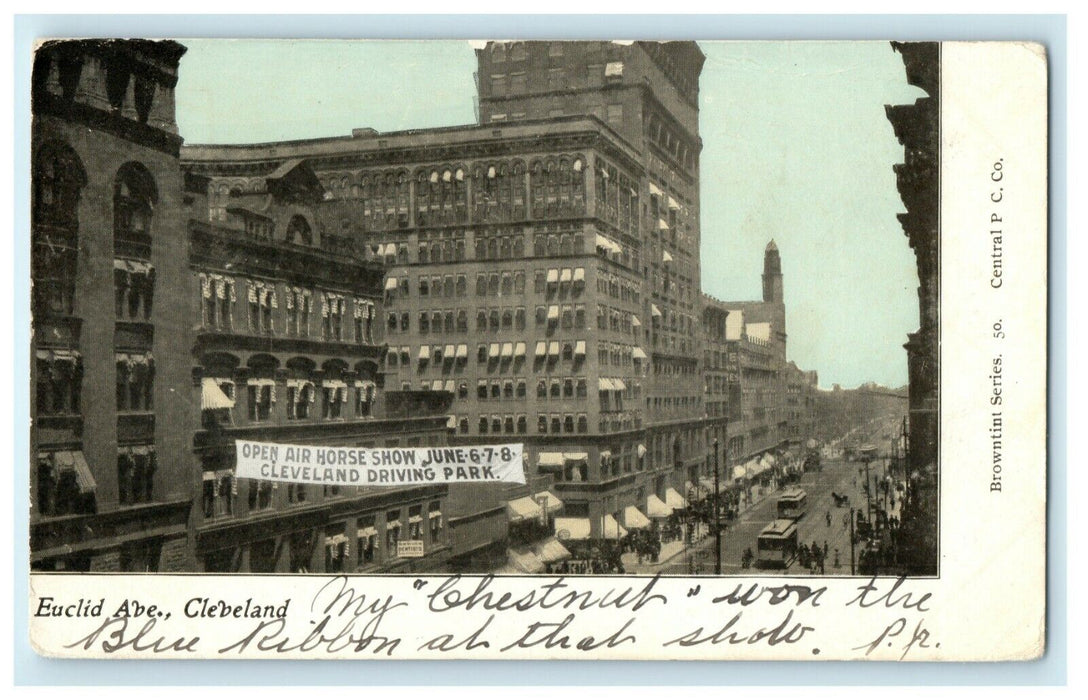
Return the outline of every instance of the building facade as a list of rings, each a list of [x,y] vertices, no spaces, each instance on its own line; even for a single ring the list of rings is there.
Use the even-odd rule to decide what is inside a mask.
[[[36,570],[173,571],[191,568],[188,516],[192,493],[185,457],[188,435],[172,428],[188,421],[188,397],[174,389],[187,383],[189,332],[183,291],[186,287],[184,219],[173,96],[183,46],[171,41],[88,40],[46,43],[36,51],[32,79],[32,269],[33,363],[31,369],[31,568]]]
[[[726,302],[704,295],[707,319],[717,318],[724,326],[724,340],[711,341],[708,356],[707,389],[730,419],[728,425],[728,462],[731,467],[754,466],[766,455],[781,455],[804,444],[816,435],[817,399],[817,374],[800,369],[787,359],[784,286],[780,254],[773,239],[766,245],[762,279],[763,297],[760,301]],[[717,339],[717,332],[708,336]]]
[[[912,491],[917,497],[909,500],[904,510],[903,532],[908,551],[904,558],[913,572],[931,574],[937,571],[938,532],[939,432],[939,236],[940,142],[939,115],[940,45],[935,42],[893,42],[891,47],[902,55],[908,83],[924,90],[927,95],[908,105],[886,106],[887,116],[904,151],[904,162],[894,166],[898,188],[906,209],[898,218],[915,254],[919,280],[918,296],[920,325],[918,331],[909,335],[906,343],[909,383],[909,425],[907,461],[912,477]]]
[[[387,391],[381,371],[385,349],[380,321],[385,265],[361,254],[350,237],[327,233],[314,219],[314,207],[324,200],[325,190],[307,162],[293,159],[267,171],[206,149],[186,153],[183,161],[193,217],[189,222],[189,317],[196,321],[191,386],[194,423],[200,426],[193,437],[193,487],[200,495],[200,507],[194,509],[195,552],[202,571],[214,572],[379,572],[408,570],[411,565],[427,571],[444,571],[450,550],[446,517],[448,488],[444,485],[389,487],[335,487],[234,478],[235,440],[240,439],[291,444],[369,447],[413,447],[445,445],[450,394],[442,392]],[[399,540],[423,541],[425,557],[409,561],[396,554]]]

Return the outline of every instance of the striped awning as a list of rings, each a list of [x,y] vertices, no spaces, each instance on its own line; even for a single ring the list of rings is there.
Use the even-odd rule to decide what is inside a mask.
[[[542,516],[543,512],[539,504],[531,497],[526,496],[507,502],[507,514],[510,522],[520,522],[529,520],[538,519]]]
[[[233,409],[235,402],[220,388],[220,383],[228,380],[222,380],[207,377],[202,378],[201,393],[201,410]]]
[[[84,494],[94,493],[96,489],[96,482],[83,454],[82,451],[59,451],[51,453],[39,453],[39,461],[44,461],[52,465],[58,476],[67,472],[72,472],[80,492]]]
[[[571,558],[571,553],[554,537],[549,537],[534,544],[532,548],[536,556],[543,562],[547,564],[560,562]]]
[[[538,341],[535,347],[535,357],[544,357],[547,353],[547,343],[544,341]]]

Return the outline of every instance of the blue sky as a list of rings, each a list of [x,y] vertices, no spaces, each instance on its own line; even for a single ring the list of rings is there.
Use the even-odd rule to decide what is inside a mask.
[[[728,301],[760,297],[763,249],[772,237],[781,251],[785,281],[789,357],[803,368],[819,370],[821,386],[852,387],[869,380],[896,387],[907,382],[905,336],[918,327],[915,262],[895,215],[902,210],[891,167],[904,156],[884,115],[884,105],[913,102],[922,92],[906,84],[902,61],[885,42],[699,42],[707,57],[700,84],[703,291]],[[209,40],[187,40],[176,97],[179,128],[188,143],[244,143],[350,134],[352,128],[367,126],[383,131],[473,123],[475,57],[468,42]]]

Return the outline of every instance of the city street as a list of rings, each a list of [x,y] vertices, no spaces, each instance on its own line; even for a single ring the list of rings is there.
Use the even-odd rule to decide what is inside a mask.
[[[862,486],[864,482],[864,465],[859,462],[848,462],[838,459],[824,461],[823,470],[804,473],[798,485],[807,492],[808,502],[806,514],[798,523],[798,543],[811,546],[814,541],[822,549],[826,541],[828,554],[825,563],[825,575],[850,575],[850,536],[849,517],[850,507],[836,507],[832,493],[848,496],[850,506],[865,510],[866,500]],[[723,536],[722,573],[726,575],[763,572],[770,574],[783,573],[799,576],[808,573],[796,559],[788,569],[742,569],[741,562],[745,549],[750,548],[755,554],[757,537],[764,527],[776,518],[777,498],[782,488],[768,493],[729,525]],[[713,538],[709,537],[655,569],[669,574],[698,573],[710,573],[714,571]],[[870,479],[883,476],[883,461],[877,460],[870,465]],[[838,566],[834,565],[838,549]],[[897,508],[889,510],[893,515]]]

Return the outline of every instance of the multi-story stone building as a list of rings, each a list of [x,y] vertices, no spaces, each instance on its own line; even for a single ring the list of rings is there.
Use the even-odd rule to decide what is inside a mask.
[[[190,432],[175,429],[189,421],[189,396],[177,389],[188,384],[191,331],[188,317],[186,251],[173,92],[184,47],[172,41],[86,40],[48,43],[36,50],[32,81],[32,263],[33,363],[31,369],[31,568],[39,570],[153,571],[191,568],[188,517],[193,494],[188,460]]]
[[[887,116],[899,141],[904,147],[904,162],[894,166],[899,191],[907,211],[897,216],[916,258],[919,281],[918,293],[920,326],[916,332],[909,334],[906,344],[909,382],[909,427],[907,461],[912,477],[910,495],[904,507],[902,534],[905,550],[900,558],[912,573],[932,574],[937,571],[938,548],[939,424],[939,293],[939,208],[940,174],[939,122],[940,106],[940,45],[934,42],[893,42],[892,47],[902,55],[908,83],[924,90],[926,95],[907,105],[886,106]]]
[[[629,508],[643,509],[651,495],[662,498],[704,460],[699,275],[697,82],[703,56],[692,43],[527,42],[492,43],[480,51],[480,125],[383,134],[359,128],[349,137],[247,146],[216,147],[214,159],[264,177],[304,158],[328,193],[315,209],[314,234],[351,240],[388,266],[380,323],[389,349],[383,369],[389,387],[452,394],[450,441],[458,443],[511,441],[528,444],[530,488],[466,487],[450,494],[453,555],[463,560],[505,536],[512,501],[529,496],[542,503],[551,487],[562,501],[566,517],[584,520],[584,530],[596,538],[610,521],[625,522]],[[231,193],[221,188],[210,195],[209,217],[230,215]],[[200,160],[199,149],[186,150],[186,159]]]
[[[708,328],[707,383],[709,415],[711,398],[730,419],[728,426],[728,463],[732,466],[751,465],[765,454],[785,451],[789,446],[804,443],[815,434],[817,373],[803,371],[787,360],[787,336],[785,326],[784,283],[778,247],[772,239],[765,249],[763,277],[763,297],[761,301],[725,302],[703,295]],[[724,323],[724,340],[718,340],[719,334],[708,330]]]
[[[385,347],[381,311],[385,266],[356,248],[354,238],[328,232],[314,220],[314,206],[323,201],[326,191],[306,161],[289,160],[272,169],[234,157],[233,149],[185,148],[183,160],[194,218],[189,222],[189,271],[187,300],[195,328],[192,377],[195,464],[193,470],[201,506],[194,510],[196,556],[203,571],[292,572],[364,572],[408,570],[442,571],[449,556],[446,485],[387,487],[334,487],[234,479],[235,439],[292,444],[379,447],[445,445],[450,392],[387,391],[381,371]],[[410,561],[397,557],[397,540],[423,541],[425,558]]]

